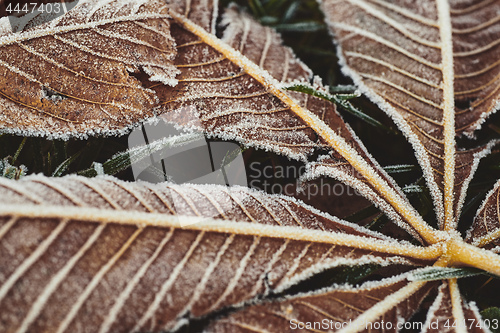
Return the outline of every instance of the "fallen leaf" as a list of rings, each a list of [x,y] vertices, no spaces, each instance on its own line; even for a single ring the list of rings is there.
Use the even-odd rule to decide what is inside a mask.
[[[84,137],[88,135],[122,133],[127,128],[146,118],[154,116],[153,108],[157,102],[154,92],[145,88],[134,76],[142,72],[147,73],[149,80],[175,86],[177,70],[172,64],[176,52],[170,32],[167,7],[156,1],[92,1],[80,1],[73,10],[53,20],[18,33],[10,33],[8,17],[1,18],[0,35],[0,97],[2,108],[0,115],[0,130],[4,132],[36,136],[42,135],[55,138]]]
[[[351,77],[364,93],[381,107],[395,122],[413,146],[433,198],[439,222],[445,230],[454,230],[466,193],[467,187],[481,157],[488,153],[490,146],[471,150],[458,150],[455,143],[455,135],[467,134],[471,135],[491,113],[495,112],[499,106],[498,43],[500,36],[496,28],[497,19],[494,14],[500,6],[496,1],[491,4],[466,8],[458,2],[438,1],[427,1],[409,5],[403,2],[394,2],[355,0],[344,1],[324,0],[322,6],[329,24],[339,44],[339,54],[344,72]]]
[[[77,176],[55,178],[28,176],[19,181],[0,180],[0,252],[0,327],[2,332],[71,332],[83,328],[97,332],[152,331],[170,330],[184,324],[188,318],[199,317],[228,306],[244,303],[270,293],[282,291],[301,280],[327,269],[341,265],[371,264],[388,265],[422,265],[439,254],[438,248],[423,248],[399,242],[320,212],[294,199],[283,196],[269,195],[242,187],[228,187],[213,185],[173,185],[123,182],[111,177],[90,179]]]
[[[111,178],[86,179],[78,176],[55,179],[35,176],[0,181],[0,243],[1,249],[0,324],[11,331],[71,331],[81,329],[96,331],[158,331],[175,329],[205,315],[208,331],[290,331],[324,320],[332,324],[348,322],[341,332],[394,331],[416,313],[426,297],[433,303],[427,311],[426,330],[457,332],[486,331],[476,306],[461,296],[456,279],[465,275],[461,268],[500,276],[500,257],[495,253],[498,236],[498,183],[488,195],[465,239],[456,231],[466,190],[481,157],[488,153],[494,143],[464,152],[456,146],[456,134],[469,134],[498,107],[497,71],[498,21],[493,16],[498,2],[487,0],[468,6],[442,0],[415,5],[362,0],[324,1],[322,5],[339,42],[345,68],[363,92],[389,113],[412,143],[433,196],[440,229],[432,228],[409,202],[400,188],[370,155],[336,111],[334,104],[322,98],[285,89],[297,82],[325,98],[329,92],[289,50],[282,46],[279,36],[231,6],[221,21],[224,27],[219,39],[214,28],[218,6],[212,2],[175,2],[155,20],[165,22],[169,58],[168,82],[150,82],[154,76],[141,64],[134,81],[154,97],[154,112],[185,127],[196,126],[207,134],[278,153],[308,164],[305,180],[329,175],[358,190],[422,245],[417,246],[373,232],[329,216],[289,197],[269,195],[238,187],[127,183]],[[293,296],[288,288],[338,265],[360,265],[370,263],[408,269],[423,267],[396,276],[393,269],[387,278],[357,285],[338,285]],[[446,271],[445,278],[419,279],[429,268]],[[146,113],[120,129],[151,117]],[[481,80],[465,80],[466,75],[481,76]],[[463,101],[471,103],[471,108],[459,109]],[[462,325],[473,321],[480,328]],[[49,129],[44,135],[59,135]],[[118,7],[128,13],[131,6]],[[6,126],[14,131],[17,123]],[[478,54],[484,61],[474,62]]]

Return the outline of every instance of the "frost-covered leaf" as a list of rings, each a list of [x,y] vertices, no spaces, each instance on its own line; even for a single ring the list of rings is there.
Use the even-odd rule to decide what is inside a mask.
[[[500,181],[498,181],[493,188],[487,195],[483,203],[477,212],[472,226],[467,235],[466,240],[474,245],[491,249],[498,253],[500,249]]]
[[[73,332],[83,328],[94,332],[159,331],[179,326],[189,318],[202,316],[224,307],[251,300],[257,296],[280,291],[318,272],[340,265],[374,264],[422,265],[439,256],[439,247],[421,248],[392,240],[388,237],[331,217],[288,197],[269,195],[242,187],[229,188],[217,186],[128,183],[109,177],[89,179],[77,176],[54,178],[28,176],[19,181],[0,180],[0,332]]]
[[[55,137],[62,137],[117,133],[146,118],[152,117],[156,99],[154,92],[145,88],[134,76],[142,72],[147,74],[149,80],[175,86],[177,70],[172,64],[175,53],[174,42],[170,35],[167,7],[160,1],[122,0],[107,1],[103,0],[79,1],[77,6],[66,14],[46,23],[15,33],[10,32],[8,17],[0,19],[0,98],[1,104],[0,131]]]
[[[488,327],[492,324],[486,325],[482,321],[478,309],[474,303],[467,304],[461,296],[455,278],[442,283],[439,288],[438,295],[429,309],[426,321],[424,324],[422,332],[429,332],[448,333],[455,332],[459,333],[466,332],[491,332]]]
[[[292,332],[333,332],[342,329],[349,332],[396,332],[397,324],[409,320],[419,307],[422,301],[432,288],[437,285],[433,282],[410,282],[406,280],[406,275],[402,275],[377,282],[369,282],[357,287],[346,285],[337,286],[318,292],[296,296],[252,306],[220,319],[207,329],[207,332],[227,333],[232,332],[267,332],[271,333]]]
[[[312,79],[313,75],[310,69],[296,57],[290,48],[282,45],[282,40],[279,34],[271,28],[263,26],[257,22],[247,14],[241,13],[237,7],[233,5],[226,9],[223,15],[223,19],[221,25],[225,27],[224,34],[221,39],[226,43],[243,54],[251,61],[259,65],[259,67],[269,72],[272,77],[283,83],[292,82],[296,80],[308,82]]]
[[[18,34],[6,33],[0,37],[0,49],[5,49],[5,89],[13,92],[4,92],[5,106],[1,116],[4,130],[38,135],[61,136],[119,132],[158,113],[166,113],[169,120],[185,126],[194,126],[193,119],[209,134],[281,153],[306,162],[310,153],[325,148],[330,154],[320,162],[329,165],[326,173],[358,189],[417,239],[432,242],[430,229],[383,170],[367,153],[360,142],[335,111],[334,104],[306,94],[284,91],[279,81],[311,81],[311,73],[293,54],[291,50],[282,46],[279,36],[268,28],[264,28],[234,9],[228,11],[222,22],[226,27],[221,40],[213,32],[218,5],[209,1],[175,1],[165,5],[154,1],[142,2],[133,0],[99,1],[88,0],[81,2],[66,15]],[[309,173],[309,179],[322,174],[316,170]],[[7,57],[16,51],[16,57]]]
[[[188,126],[196,126],[212,135],[227,139],[235,139],[247,145],[274,151],[292,158],[307,161],[310,154],[321,149],[327,150],[330,154],[321,160],[322,165],[327,165],[327,171],[310,171],[306,177],[313,178],[325,174],[336,178],[357,189],[364,195],[373,201],[397,223],[411,233],[415,238],[430,241],[429,227],[409,204],[404,196],[387,174],[368,154],[361,143],[336,112],[334,103],[302,93],[283,90],[280,82],[300,81],[306,83],[312,79],[310,70],[297,60],[290,49],[282,46],[280,37],[269,28],[262,27],[246,15],[239,13],[233,6],[225,14],[221,23],[225,28],[222,39],[216,38],[182,16],[172,14],[172,35],[177,45],[177,55],[174,61],[181,73],[178,77],[179,84],[173,89],[157,84],[150,86],[156,91],[162,105],[162,112],[166,112],[169,120]],[[198,124],[186,121],[186,118],[199,120]],[[316,89],[327,89],[315,81]]]
[[[219,7],[218,0],[198,0],[194,1],[190,0],[164,0],[168,8],[182,15],[192,21],[208,32],[215,34]]]
[[[226,10],[223,22],[227,27],[222,40],[238,50],[252,61],[267,71],[276,79],[283,83],[290,82],[308,82],[313,79],[311,72],[306,66],[297,59],[289,48],[282,45],[281,37],[270,28],[264,27],[248,16],[239,12],[235,6]],[[403,223],[403,218],[379,195],[377,190],[367,182],[363,175],[356,171],[348,161],[340,154],[332,150],[327,161],[323,159],[320,164],[326,167],[326,171],[322,173],[316,171],[317,162],[308,164],[309,171],[303,179],[312,179],[326,174],[347,183],[371,200],[401,226],[418,238],[418,234],[408,225]],[[334,104],[308,94],[289,91],[287,93],[297,101],[299,105],[309,110],[319,117],[329,127],[333,129],[343,137],[347,142],[375,171],[382,178],[397,192],[397,187],[376,162],[367,152],[364,146],[351,129],[342,119],[337,112]],[[277,140],[276,132],[269,135],[277,142],[263,142],[265,146],[277,151],[282,150],[283,140]],[[327,93],[320,83],[316,81],[317,91]],[[253,116],[254,120],[261,122],[267,120]],[[244,136],[245,132],[239,129],[238,136]],[[326,148],[326,143],[322,140],[318,142]],[[279,114],[280,119],[285,115]],[[398,195],[404,197],[399,191]],[[278,119],[270,119],[274,122]]]
[[[412,144],[422,168],[433,197],[439,221],[443,229],[450,230],[454,228],[458,219],[469,181],[477,166],[478,159],[487,152],[488,148],[465,151],[457,150],[455,143],[455,135],[470,134],[482,123],[487,116],[499,107],[499,79],[498,52],[500,45],[499,21],[496,14],[500,8],[500,3],[494,1],[485,5],[474,6],[457,1],[421,1],[410,4],[406,1],[322,0],[323,8],[340,47],[339,55],[345,71],[366,94],[391,116]]]
[[[455,132],[468,133],[497,107],[497,22],[481,3],[464,9],[448,8],[445,0],[401,5],[376,0],[325,1],[325,8],[335,5],[343,23],[334,23],[348,65],[361,87],[393,115],[415,146],[434,195],[444,232],[431,228],[408,202],[402,190],[369,154],[329,101],[288,89],[292,85],[306,86],[317,92],[329,92],[281,41],[279,35],[231,7],[219,18],[217,1],[206,0],[176,1],[84,0],[69,14],[16,35],[1,28],[0,57],[5,74],[1,88],[3,130],[53,136],[116,133],[156,115],[186,127],[201,129],[207,134],[272,151],[307,163],[306,180],[325,175],[339,179],[361,192],[424,245],[415,246],[337,219],[289,197],[269,195],[241,187],[129,183],[106,177],[93,178],[28,176],[19,181],[0,178],[0,331],[15,332],[130,332],[171,330],[200,317],[213,331],[254,331],[281,332],[292,329],[291,324],[322,322],[334,323],[354,322],[346,331],[376,330],[408,321],[427,295],[438,295],[427,320],[447,318],[480,318],[475,309],[461,298],[454,278],[478,269],[500,276],[500,256],[476,240],[492,236],[475,222],[467,243],[455,229],[467,185],[479,160],[492,146],[461,152],[455,146]],[[343,265],[386,266],[383,276],[394,274],[394,267],[426,266],[432,278],[422,278],[422,269],[353,287],[344,285],[292,296],[290,286],[320,278]],[[131,160],[140,160],[148,149],[159,149],[171,143],[162,139],[153,146],[114,156],[108,164],[95,161],[89,175],[121,170]],[[3,89],[26,95],[26,100],[53,107],[49,112],[15,103]],[[484,214],[498,219],[493,198],[498,185],[483,204]],[[81,122],[64,121],[51,112],[72,112]],[[90,94],[104,99],[93,104],[71,93]],[[130,106],[137,101],[137,112],[121,111],[118,99]],[[54,54],[39,56],[36,48],[60,47]],[[457,111],[466,97],[477,108]],[[94,82],[90,91],[68,79]],[[477,29],[464,30],[465,20],[477,21]],[[113,79],[117,88],[103,89],[104,79]],[[72,162],[69,158],[57,169],[59,174]],[[443,278],[448,278],[439,292],[433,290]],[[14,68],[13,53],[24,66]],[[469,72],[481,79],[462,80]],[[472,66],[490,66],[479,74]],[[63,50],[73,50],[78,56],[68,57]],[[491,218],[485,226],[499,229]],[[423,190],[420,186],[409,185],[406,190]],[[71,92],[59,93],[56,84]],[[477,32],[483,38],[466,39]],[[45,61],[29,62],[35,55]],[[18,89],[20,82],[30,89]]]

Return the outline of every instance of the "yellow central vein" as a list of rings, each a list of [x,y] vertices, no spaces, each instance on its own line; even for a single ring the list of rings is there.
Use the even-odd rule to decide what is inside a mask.
[[[449,4],[447,0],[437,0],[438,18],[440,29],[442,64],[443,82],[443,115],[444,137],[444,215],[443,230],[454,230],[455,224],[453,210],[454,197],[455,153],[455,140],[454,87],[453,50],[450,9]]]
[[[462,298],[459,291],[456,277],[451,279],[448,279],[450,295],[451,300],[452,310],[453,322],[457,324],[455,330],[456,333],[467,333],[466,324],[465,318],[462,306]]]
[[[469,266],[481,269],[489,272],[498,276],[500,276],[500,255],[496,254],[492,251],[483,249],[460,240],[452,239],[447,242],[445,247],[446,251],[444,255],[449,258],[449,262],[455,266]]]
[[[186,29],[196,35],[205,43],[220,52],[231,61],[242,68],[251,76],[260,82],[268,91],[281,100],[285,104],[290,106],[290,109],[328,143],[333,148],[345,158],[366,180],[371,183],[383,197],[391,204],[398,213],[402,215],[415,230],[429,243],[437,243],[439,240],[435,232],[409,204],[392,188],[387,183],[382,177],[375,172],[362,157],[358,155],[352,147],[341,137],[316,116],[309,111],[300,106],[279,88],[279,83],[268,74],[236,50],[222,42],[214,36],[208,33],[200,27],[184,17],[172,11],[170,15]]]
[[[354,333],[366,330],[367,323],[374,322],[383,315],[388,312],[404,300],[408,298],[420,289],[426,285],[427,281],[412,282],[393,293],[390,296],[379,302],[361,314],[346,327],[338,331],[338,333]]]
[[[257,223],[233,221],[215,219],[198,216],[173,216],[160,213],[153,213],[133,211],[113,210],[107,210],[88,207],[66,207],[62,210],[60,206],[18,205],[14,204],[4,205],[0,204],[0,216],[5,215],[33,218],[55,218],[88,221],[94,223],[114,223],[124,225],[130,225],[143,227],[148,226],[154,226],[166,228],[180,228],[187,230],[234,234],[295,240],[309,242],[317,242],[345,246],[388,254],[400,255],[413,258],[428,260],[434,260],[441,256],[443,252],[442,246],[438,244],[426,247],[415,246],[384,239],[371,238],[370,235],[364,236],[327,232],[319,230],[312,230],[293,226],[268,225]]]

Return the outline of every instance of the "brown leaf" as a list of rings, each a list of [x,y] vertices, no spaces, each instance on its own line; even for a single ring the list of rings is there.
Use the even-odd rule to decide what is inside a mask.
[[[217,0],[200,0],[196,1],[186,0],[164,0],[168,8],[184,16],[195,23],[208,32],[215,34],[216,32],[216,26],[218,15],[219,5]]]
[[[475,303],[466,304],[463,300],[458,290],[456,279],[452,279],[445,282],[443,282],[439,289],[438,295],[429,310],[426,321],[424,324],[422,332],[437,332],[441,333],[462,332],[490,332],[488,327],[481,321],[481,317]]]
[[[487,116],[498,108],[499,93],[498,84],[500,67],[496,66],[500,36],[494,12],[499,8],[500,4],[496,2],[490,6],[479,6],[467,10],[459,9],[459,2],[437,1],[428,1],[410,4],[404,1],[389,3],[378,1],[352,0],[345,1],[323,0],[322,5],[330,25],[335,34],[341,48],[339,54],[347,72],[366,94],[391,116],[413,145],[432,194],[440,223],[443,229],[452,230],[457,222],[469,180],[477,165],[478,151],[456,151],[455,136],[465,133],[471,134],[474,129],[478,128]],[[470,106],[464,106],[468,101],[472,101]]]
[[[273,151],[305,162],[311,153],[320,149],[329,150],[329,157],[321,161],[322,165],[329,164],[324,173],[312,172],[307,177],[314,178],[324,174],[338,179],[357,189],[368,198],[373,201],[397,223],[419,240],[419,233],[426,235],[428,227],[410,206],[405,197],[390,178],[365,150],[364,146],[336,112],[334,104],[319,98],[296,92],[283,92],[277,79],[283,82],[294,80],[305,82],[311,80],[310,70],[297,60],[290,49],[281,45],[281,38],[269,28],[262,27],[246,15],[240,13],[233,7],[228,10],[222,22],[227,26],[222,40],[215,39],[182,17],[173,17],[177,23],[172,23],[172,35],[179,47],[175,63],[181,72],[176,89],[169,89],[161,85],[150,86],[157,92],[167,118],[177,123],[185,123],[186,113],[192,114],[189,119],[200,119],[201,129],[221,138],[238,140],[244,144]],[[395,209],[392,205],[396,200],[403,209]],[[270,77],[263,69],[268,69],[274,78]],[[238,49],[248,58],[239,56]],[[317,89],[324,89],[320,84],[316,82]],[[196,126],[193,122],[185,125]],[[369,177],[375,179],[370,184]],[[409,224],[408,220],[416,221]]]
[[[434,241],[430,229],[387,175],[366,152],[359,141],[336,113],[334,104],[303,94],[283,92],[279,82],[262,68],[276,67],[278,56],[286,55],[285,60],[271,72],[283,79],[310,80],[310,71],[295,58],[290,50],[280,45],[280,38],[269,29],[260,28],[266,35],[249,34],[247,27],[257,24],[232,12],[226,18],[226,25],[235,20],[227,30],[225,42],[205,30],[213,27],[216,6],[207,1],[210,11],[204,10],[204,2],[175,2],[169,16],[166,8],[161,7],[160,15],[152,12],[159,4],[154,2],[140,3],[116,11],[110,10],[121,5],[114,3],[83,1],[67,15],[22,33],[17,37],[9,33],[3,37],[4,49],[21,48],[20,52],[33,55],[26,45],[42,48],[37,53],[45,54],[49,45],[58,50],[67,50],[53,56],[41,55],[46,61],[30,62],[24,57],[20,63],[25,71],[32,70],[31,92],[18,88],[24,85],[23,72],[4,66],[11,77],[5,77],[10,83],[4,85],[22,95],[15,100],[35,109],[30,110],[27,122],[18,116],[19,106],[7,101],[8,111],[2,113],[5,131],[23,131],[28,134],[47,134],[53,137],[123,131],[136,123],[152,117],[154,112],[166,113],[168,119],[187,126],[194,125],[186,122],[186,113],[201,123],[202,130],[225,139],[237,139],[245,144],[274,151],[307,162],[308,155],[319,149],[328,149],[331,160],[328,175],[336,177],[354,187],[371,199],[397,223],[418,239],[422,238],[429,243]],[[117,66],[127,84],[147,95],[149,99],[133,106],[133,110],[125,110],[131,100],[143,96],[123,89],[123,84],[113,83],[117,89],[108,89],[99,84],[92,84],[90,93],[87,85],[74,84],[74,74],[91,70],[104,76],[101,81],[109,80],[116,74]],[[236,45],[253,59],[260,58],[257,65],[227,44]],[[84,74],[81,82],[98,82],[89,74]],[[101,59],[104,67],[95,68],[95,57]],[[132,77],[126,72],[127,68],[131,71],[143,71]],[[179,71],[170,70],[171,58]],[[69,117],[70,122],[46,115],[55,115],[60,118]],[[53,72],[67,75],[54,77]],[[88,21],[88,26],[82,27],[80,23]],[[172,88],[164,83],[177,84]],[[56,112],[65,114],[59,117]]]
[[[474,7],[472,3],[465,7],[459,2],[451,2],[450,7],[453,39],[455,80],[454,84],[455,98],[457,102],[456,121],[456,128],[457,134],[465,133],[471,135],[491,113],[499,109],[500,85],[500,69],[498,65],[498,58],[500,33],[498,32],[499,22],[497,13],[500,8],[500,3],[494,1],[485,5],[475,1],[479,6]]]
[[[26,135],[46,135],[52,137],[85,136],[91,134],[105,134],[118,133],[140,121],[153,116],[153,108],[156,103],[155,93],[143,87],[140,81],[134,78],[134,73],[145,72],[151,81],[159,81],[165,84],[174,85],[177,71],[172,64],[175,53],[174,42],[170,35],[167,8],[159,1],[139,1],[128,4],[117,1],[80,1],[73,10],[54,20],[19,33],[4,33],[0,37],[0,97],[2,108],[0,115],[0,129],[4,132],[22,133]],[[9,21],[4,17],[0,31],[8,30]]]
[[[498,253],[500,242],[500,181],[498,181],[493,188],[487,195],[484,201],[476,214],[473,224],[467,234],[466,241],[474,245],[491,249]]]
[[[408,282],[404,275],[377,282],[370,282],[358,287],[346,286],[338,286],[316,293],[296,296],[249,307],[216,321],[209,327],[208,332],[228,333],[233,332],[267,332],[271,333],[292,332],[334,332],[344,328],[346,332],[397,332],[397,323],[409,320],[416,311],[423,299],[436,283],[416,282]]]
[[[34,175],[19,181],[0,180],[0,331],[97,331],[158,331],[175,329],[194,318],[217,315],[216,311],[232,307],[230,315],[213,323],[213,330],[267,330],[279,332],[290,327],[290,320],[310,322],[326,319],[342,322],[353,319],[347,331],[365,330],[367,324],[390,323],[393,331],[401,318],[407,321],[437,282],[407,281],[407,274],[356,287],[342,286],[272,301],[268,298],[320,272],[337,266],[366,264],[451,267],[472,266],[500,276],[500,257],[492,252],[464,242],[454,230],[465,191],[480,158],[491,146],[467,152],[456,151],[455,130],[466,113],[455,113],[455,78],[453,40],[456,9],[452,9],[442,0],[416,14],[412,9],[374,0],[369,3],[363,0],[337,1],[344,21],[360,25],[339,43],[356,48],[362,63],[355,76],[374,64],[374,72],[364,72],[364,90],[391,112],[415,145],[434,194],[444,232],[432,229],[409,203],[399,188],[370,155],[337,113],[333,104],[317,98],[284,89],[291,80],[310,82],[318,90],[327,91],[295,57],[289,49],[282,46],[279,36],[231,7],[224,19],[223,40],[212,30],[217,19],[217,4],[209,1],[168,2],[169,10],[161,7],[158,15],[151,7],[157,3],[94,2],[87,0],[72,14],[20,34],[24,39],[17,44],[13,33],[0,37],[0,50],[41,38],[60,40],[73,36],[83,54],[90,34],[95,40],[119,38],[125,43],[159,42],[150,52],[135,54],[135,46],[105,48],[135,58],[133,63],[120,67],[125,76],[151,98],[139,117],[110,129],[117,131],[152,116],[153,111],[184,126],[195,125],[208,134],[277,152],[308,163],[307,179],[323,175],[334,177],[356,188],[427,246],[417,247],[333,218],[289,197],[269,195],[238,187],[127,183],[108,177],[89,179],[71,176],[57,180]],[[449,279],[449,297],[442,288],[429,319],[436,314],[455,318],[480,318],[461,298],[455,279]],[[495,89],[483,102],[491,106],[475,119],[494,111]],[[52,102],[67,103],[72,100],[46,90]],[[478,5],[461,11],[468,19],[484,7]],[[41,129],[50,134],[60,120],[38,115],[55,126]],[[404,57],[413,57],[413,66],[398,71]],[[103,131],[102,118],[91,120],[99,122],[93,131]],[[69,82],[52,78],[47,86]],[[75,127],[65,134],[88,133]],[[496,26],[497,22],[489,20],[478,27]],[[438,92],[423,89],[434,82]],[[32,31],[51,31],[39,38]],[[312,154],[324,153],[318,160],[310,161]],[[356,40],[366,40],[364,46],[354,45]],[[140,94],[127,94],[127,98],[141,98]],[[392,61],[373,58],[389,55]],[[433,61],[439,62],[439,68],[430,69]],[[78,24],[90,17],[89,26]],[[438,17],[439,25],[427,24]],[[144,61],[157,60],[155,67]],[[153,34],[140,34],[152,28]],[[133,34],[130,25],[138,25]],[[24,75],[5,67],[15,75]],[[36,75],[48,75],[40,69]],[[12,122],[5,127],[18,128]],[[468,99],[476,92],[466,92]]]
[[[297,59],[290,48],[283,46],[281,38],[275,31],[268,27],[264,27],[245,14],[238,12],[237,8],[233,6],[226,11],[222,24],[228,25],[222,40],[238,50],[250,60],[269,72],[275,79],[284,82],[302,81],[307,82],[313,80],[310,69]],[[390,216],[401,227],[420,240],[420,236],[411,225],[403,222],[404,218],[396,212],[369,182],[358,172],[352,166],[342,155],[331,149],[329,155],[322,157],[320,161],[309,163],[304,180],[310,180],[324,175],[338,179],[356,189]],[[350,147],[354,149],[401,198],[405,198],[392,179],[383,170],[367,151],[363,144],[348,125],[343,120],[337,112],[334,104],[320,98],[301,93],[291,91],[287,93],[296,100],[299,105],[309,110],[317,116],[329,127],[333,129],[343,137]],[[276,151],[280,151],[281,140],[273,139],[278,142],[267,143]],[[319,82],[315,82],[317,88],[325,90]],[[320,142],[326,149],[327,143],[320,138]],[[238,136],[244,136],[245,132],[240,131]],[[275,139],[277,134],[270,133]]]
[[[216,186],[174,185],[170,186],[122,182],[110,177],[91,179],[73,176],[56,179],[30,175],[19,181],[0,180],[0,267],[0,332],[72,332],[83,328],[94,332],[155,331],[171,329],[184,323],[187,318],[202,316],[223,307],[245,302],[271,291],[278,292],[316,273],[335,266],[374,263],[385,265],[394,264],[417,265],[436,257],[440,251],[436,248],[424,249],[396,242],[387,237],[326,215],[293,199],[282,196],[271,196],[241,187],[231,188]]]
[[[291,82],[296,80],[308,82],[313,78],[312,71],[303,63],[298,59],[290,48],[283,45],[281,37],[276,31],[271,28],[263,26],[257,22],[247,14],[240,12],[237,6],[234,5],[227,8],[224,13],[221,25],[225,27],[224,33],[221,40],[240,52],[250,60],[261,68],[269,72],[271,76],[280,82],[284,83]],[[302,96],[302,94],[295,94],[294,96]]]
[[[306,160],[306,156],[320,146],[313,131],[302,123],[300,118],[290,113],[290,107],[277,98],[269,89],[233,61],[220,51],[204,42],[196,34],[204,31],[191,32],[180,23],[172,23],[172,34],[176,42],[178,51],[175,62],[180,71],[179,84],[173,89],[159,85],[154,85],[165,113],[184,108],[195,115],[199,112],[199,119],[203,126],[203,130],[229,138],[238,138],[246,144],[264,148],[268,148],[267,142],[283,154],[298,159]],[[248,50],[253,49],[253,43],[244,49]],[[214,42],[229,47],[216,39]],[[226,29],[230,33],[234,28],[230,27]],[[286,52],[292,57],[290,50],[286,48]],[[304,72],[308,80],[310,72]]]

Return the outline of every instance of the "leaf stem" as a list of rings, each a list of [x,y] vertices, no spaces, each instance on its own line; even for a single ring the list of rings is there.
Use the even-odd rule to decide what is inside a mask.
[[[444,133],[444,214],[443,229],[447,231],[454,230],[456,226],[456,222],[453,211],[454,207],[455,163],[455,116],[454,83],[453,47],[451,27],[450,8],[447,0],[437,0],[437,6],[441,46],[441,69],[443,76],[443,116],[442,120]]]
[[[463,240],[452,239],[446,243],[446,255],[448,255],[450,259],[450,264],[461,264],[478,268],[491,273],[497,276],[500,276],[500,256],[491,251],[479,248],[464,242]]]
[[[312,230],[296,227],[277,225],[269,225],[247,222],[239,222],[194,216],[170,215],[159,213],[150,213],[131,211],[110,211],[88,207],[68,207],[63,210],[58,206],[43,206],[35,205],[31,206],[11,204],[7,205],[0,204],[0,216],[9,215],[37,218],[67,218],[73,220],[79,220],[97,223],[117,223],[123,225],[131,225],[167,227],[201,231],[276,238],[283,238],[292,240],[336,245],[377,252],[384,254],[391,254],[411,258],[425,260],[437,260],[443,253],[442,244],[422,247],[374,237],[362,236],[318,230]]]
[[[448,279],[449,289],[451,298],[452,312],[454,321],[457,322],[456,333],[467,333],[465,326],[465,318],[462,305],[462,298],[460,294],[457,282],[457,278]]]

